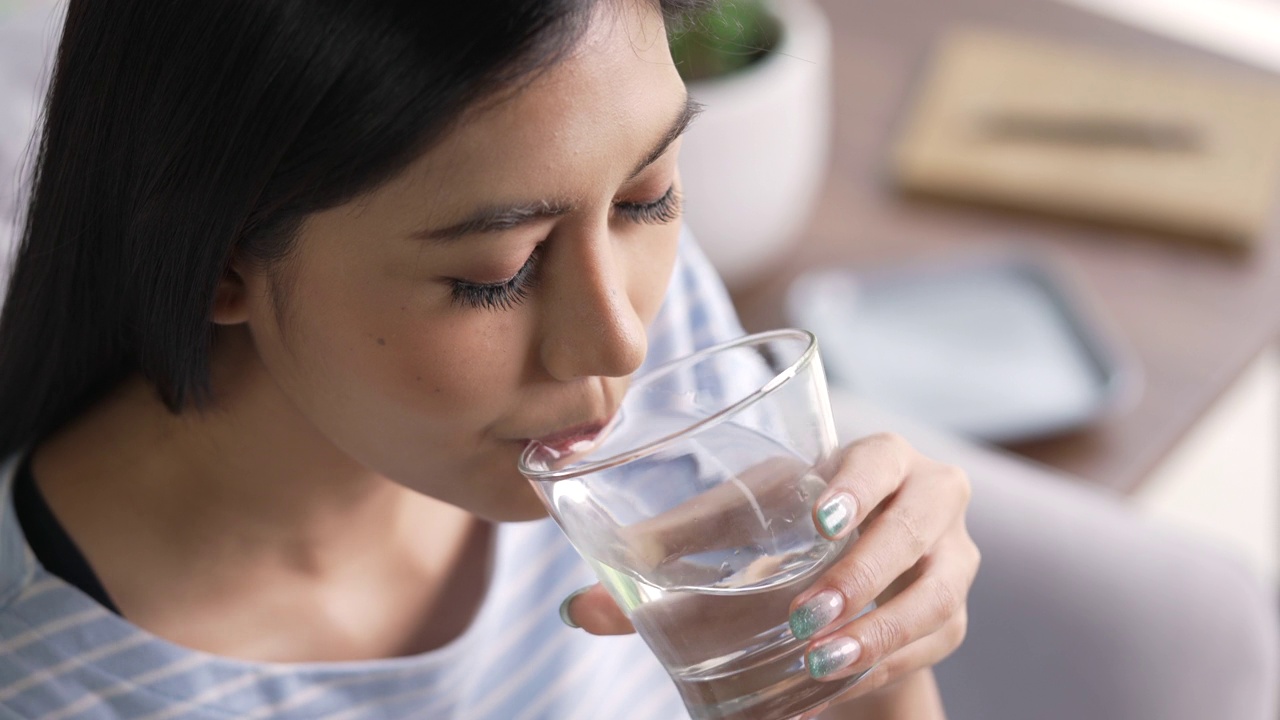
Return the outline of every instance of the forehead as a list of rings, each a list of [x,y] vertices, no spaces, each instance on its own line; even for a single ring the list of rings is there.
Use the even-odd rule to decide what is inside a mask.
[[[433,216],[459,211],[479,200],[554,198],[576,201],[598,186],[621,183],[665,130],[684,103],[683,86],[670,58],[662,17],[655,2],[600,2],[578,45],[562,61],[544,71],[516,91],[471,110],[421,158],[379,193],[430,201]]]

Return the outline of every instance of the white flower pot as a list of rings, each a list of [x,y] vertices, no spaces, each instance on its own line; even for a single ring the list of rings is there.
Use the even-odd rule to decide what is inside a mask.
[[[744,69],[721,78],[690,83],[690,95],[706,106],[703,115],[692,125],[683,142],[681,164],[686,220],[710,259],[731,287],[756,279],[785,252],[806,221],[825,177],[830,147],[831,113],[831,38],[827,18],[811,0],[773,0],[767,4],[782,26],[779,44],[770,54]]]

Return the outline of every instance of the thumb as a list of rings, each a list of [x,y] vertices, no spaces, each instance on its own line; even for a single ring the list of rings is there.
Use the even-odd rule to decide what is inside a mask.
[[[581,628],[594,635],[620,635],[634,633],[634,627],[606,590],[601,585],[597,584],[579,590],[568,596],[560,606],[560,615],[565,624],[575,628]]]

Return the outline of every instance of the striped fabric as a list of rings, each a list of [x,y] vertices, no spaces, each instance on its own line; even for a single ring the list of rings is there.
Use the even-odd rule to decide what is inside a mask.
[[[671,720],[687,717],[676,691],[658,663],[637,637],[598,638],[564,627],[558,619],[557,606],[569,592],[594,581],[590,572],[550,520],[504,525],[498,531],[490,590],[471,628],[445,648],[412,657],[347,663],[273,664],[233,660],[178,647],[133,626],[39,566],[25,542],[14,515],[10,488],[17,459],[10,459],[0,475],[0,664],[0,718],[55,720],[207,720],[233,718],[335,720],[420,718],[450,720]],[[716,274],[687,236],[662,312],[651,330],[650,365],[742,333]]]

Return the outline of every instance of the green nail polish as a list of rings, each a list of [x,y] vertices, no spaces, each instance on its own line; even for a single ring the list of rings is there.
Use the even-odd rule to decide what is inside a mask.
[[[855,502],[851,495],[841,493],[829,499],[818,508],[817,518],[823,532],[828,538],[833,538],[846,528],[855,517]]]
[[[569,608],[573,600],[585,593],[591,588],[585,587],[572,593],[563,600],[559,608],[559,614],[560,618],[565,625],[574,629],[580,629],[580,626],[575,623],[571,618],[569,612]]]
[[[800,640],[806,640],[835,620],[843,610],[844,604],[843,597],[837,592],[833,590],[826,590],[810,599],[792,613],[789,619],[789,625],[793,636]]]
[[[861,649],[858,642],[849,638],[839,638],[818,647],[808,653],[805,662],[810,675],[815,679],[821,679],[850,666],[858,659]]]

